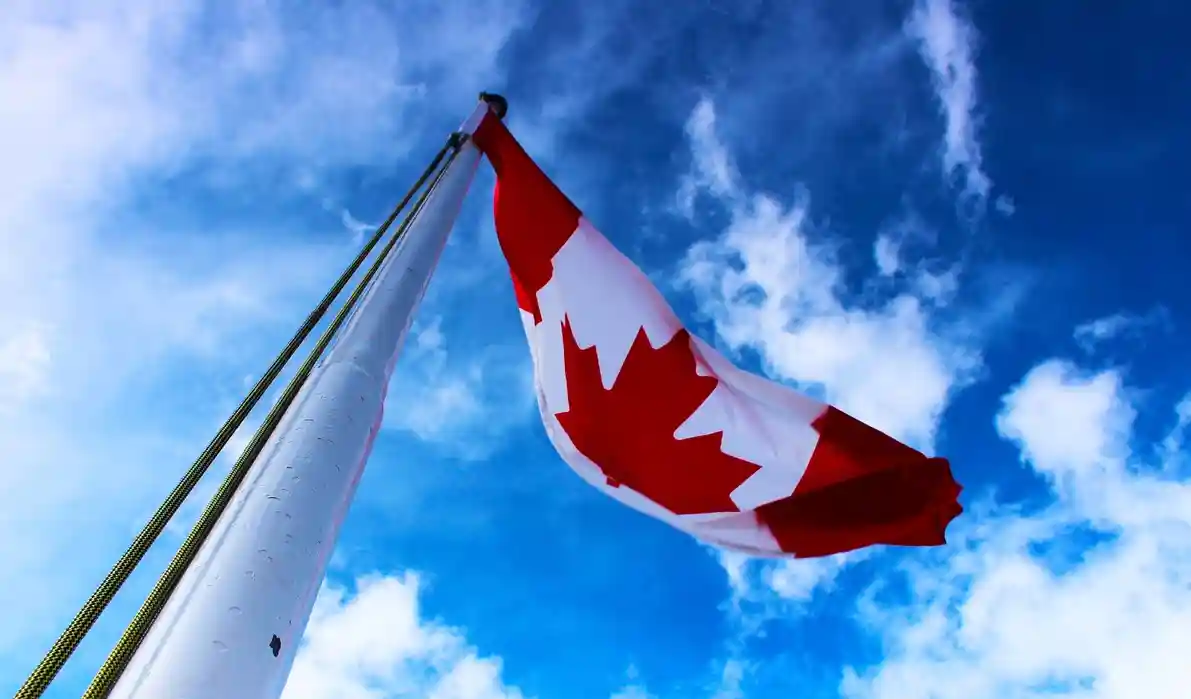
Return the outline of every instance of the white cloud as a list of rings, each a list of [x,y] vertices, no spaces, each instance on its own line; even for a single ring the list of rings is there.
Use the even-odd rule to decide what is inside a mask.
[[[871,556],[871,550],[863,549],[814,559],[788,559],[778,560],[754,558],[744,554],[716,549],[714,553],[726,574],[730,592],[729,603],[736,621],[750,628],[810,603],[816,594],[829,591],[834,581],[844,569]]]
[[[921,54],[932,74],[932,80],[945,122],[943,149],[943,169],[949,176],[962,177],[965,193],[976,198],[982,207],[989,193],[991,182],[983,170],[983,160],[978,135],[977,98],[977,74],[973,55],[977,38],[975,28],[959,13],[951,0],[917,0],[907,27],[909,34],[919,42]]]
[[[1116,336],[1128,327],[1134,322],[1134,318],[1122,312],[1090,321],[1077,327],[1074,332],[1075,340],[1085,347],[1091,347],[1097,342]]]
[[[845,568],[867,557],[866,549],[817,559],[799,561],[791,560],[784,561],[767,571],[767,587],[781,599],[802,603],[809,602],[815,593],[828,588]]]
[[[343,209],[340,213],[341,222],[344,228],[351,234],[351,238],[353,245],[361,245],[365,237],[371,234],[377,229],[379,224],[372,224],[366,223],[355,218],[348,209]]]
[[[1169,315],[1163,307],[1157,307],[1144,314],[1137,314],[1120,312],[1092,320],[1077,326],[1074,331],[1074,339],[1084,351],[1093,352],[1109,341],[1137,336],[1148,329],[1169,324]]]
[[[720,198],[732,198],[739,187],[737,171],[727,150],[717,136],[715,125],[716,117],[714,105],[710,99],[704,98],[699,101],[687,121],[685,130],[688,140],[696,146],[692,148],[692,169],[683,179],[678,192],[678,203],[680,210],[688,217],[693,217],[695,199],[703,191]]]
[[[151,508],[201,448],[218,413],[214,396],[248,370],[259,370],[352,253],[346,244],[317,237],[334,222],[273,224],[234,215],[245,199],[264,214],[320,198],[348,168],[389,168],[429,126],[441,134],[443,113],[459,119],[496,74],[496,54],[520,20],[520,0],[465,0],[401,3],[362,2],[290,12],[271,3],[140,2],[110,3],[16,0],[0,8],[0,90],[6,97],[0,116],[0,188],[0,326],[14,330],[0,341],[0,442],[6,449],[0,479],[0,604],[6,620],[0,638],[0,656],[26,664],[70,615],[131,535],[130,525]]]
[[[739,658],[730,658],[722,662],[719,671],[719,680],[711,699],[743,699],[743,685],[751,666],[745,661]]]
[[[1122,378],[1117,372],[1108,371],[1086,376],[1071,362],[1051,361],[1035,367],[1017,388],[1005,398],[1005,410],[997,416],[998,433],[1018,445],[1024,458],[1038,471],[1058,480],[1075,479],[1083,481],[1119,464],[1127,445],[1125,441],[1134,417],[1132,407],[1121,398]]]
[[[486,456],[506,432],[536,413],[532,371],[526,347],[492,345],[461,360],[449,353],[439,316],[415,326],[412,342],[404,351],[386,402],[385,427],[407,431],[453,455],[467,459],[479,459]]]
[[[1161,460],[1182,445],[1183,415],[1179,415],[1166,449],[1136,451],[1132,426],[1138,408],[1130,402],[1131,393],[1117,371],[1090,372],[1065,361],[1052,360],[1038,366],[1007,396],[997,424],[1002,434],[1021,449],[1023,460],[1055,487],[1053,504],[1028,515],[993,506],[969,515],[941,563],[908,569],[905,603],[864,605],[863,616],[886,645],[886,660],[874,669],[848,672],[841,689],[847,697],[874,699],[1037,697],[1067,696],[1088,699],[1122,699],[1139,696],[1170,699],[1184,696],[1191,681],[1191,667],[1183,659],[1191,634],[1191,483],[1177,479]]]
[[[782,559],[760,558],[707,546],[709,553],[714,556],[725,572],[729,589],[729,596],[724,606],[729,630],[721,653],[712,663],[711,670],[715,678],[707,687],[705,693],[715,699],[740,699],[747,695],[746,684],[766,661],[751,656],[751,643],[764,635],[772,622],[787,622],[801,618],[826,594],[830,593],[838,576],[848,567],[871,556],[871,550],[860,550],[815,559]]]
[[[900,241],[888,234],[879,234],[874,247],[874,259],[879,273],[886,276],[893,276],[898,272],[901,266],[900,253]]]
[[[423,617],[419,597],[421,589],[419,577],[411,571],[399,576],[371,576],[356,580],[354,595],[341,586],[327,584],[321,591],[282,698],[287,699],[381,699],[398,696],[423,696],[433,699],[522,699],[520,691],[502,683],[500,658],[482,657],[467,642],[462,631]]]
[[[961,268],[959,264],[944,265],[932,255],[932,249],[937,242],[938,234],[912,211],[906,211],[881,228],[873,245],[873,258],[880,276],[898,278],[922,300],[936,306],[945,306],[954,299],[959,288]]]
[[[737,182],[731,161],[712,128],[715,109],[705,100],[695,109],[688,127],[696,172],[687,180],[728,206],[732,217],[726,231],[716,239],[695,244],[688,252],[680,268],[680,282],[695,292],[701,308],[714,319],[717,332],[731,350],[756,349],[773,375],[812,388],[821,388],[830,402],[863,420],[917,446],[931,449],[942,412],[953,392],[970,381],[981,363],[974,331],[944,326],[932,316],[934,307],[950,297],[941,277],[924,270],[909,271],[904,289],[878,305],[850,294],[845,285],[844,270],[833,249],[809,221],[809,199],[805,195],[788,208],[770,195],[750,194]]]

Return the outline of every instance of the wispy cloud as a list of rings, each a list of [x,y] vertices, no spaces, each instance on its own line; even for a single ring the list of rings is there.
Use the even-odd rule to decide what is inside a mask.
[[[983,169],[983,157],[979,137],[977,74],[974,58],[977,41],[977,31],[951,0],[918,0],[906,29],[919,43],[921,54],[931,72],[934,87],[945,122],[942,158],[943,169],[948,175],[962,180],[964,193],[975,199],[982,208],[993,184]]]
[[[351,239],[353,244],[359,245],[367,235],[371,233],[377,229],[378,224],[372,224],[366,223],[355,218],[346,208],[340,211],[340,219],[343,226],[351,235]]]
[[[1147,330],[1158,328],[1169,327],[1171,320],[1168,312],[1163,308],[1159,307],[1142,314],[1119,312],[1083,323],[1075,328],[1074,339],[1085,352],[1092,352],[1110,341],[1137,337]]]
[[[535,35],[535,44],[549,53],[550,61],[535,61],[511,76],[510,95],[515,101],[509,117],[511,127],[528,150],[541,162],[549,162],[554,156],[558,138],[578,126],[583,119],[611,93],[635,86],[657,58],[665,53],[676,33],[690,22],[693,15],[688,9],[672,5],[652,7],[627,0],[606,0],[605,2],[564,5],[546,3],[537,6],[537,26],[551,28]],[[534,105],[532,110],[517,109],[520,99]],[[561,176],[568,179],[575,176],[564,171]],[[564,186],[571,192],[573,188],[564,181]]]
[[[907,288],[876,307],[850,295],[844,281],[844,268],[829,243],[812,239],[809,196],[804,193],[789,206],[769,195],[751,193],[738,182],[724,146],[714,134],[714,105],[705,100],[695,108],[688,126],[695,169],[682,185],[712,196],[730,211],[729,227],[716,239],[698,243],[689,250],[679,269],[680,281],[694,292],[703,311],[714,320],[717,333],[732,350],[756,349],[772,374],[822,392],[831,402],[894,435],[929,449],[950,395],[972,379],[981,359],[975,336],[966,336],[931,316],[935,300],[923,295],[917,282],[922,273],[912,275]]]
[[[386,407],[385,427],[406,430],[450,455],[475,460],[487,456],[507,431],[536,415],[532,372],[527,351],[521,345],[495,346],[469,352],[459,359],[448,352],[441,317],[434,317],[416,328],[412,343],[403,353]]]
[[[713,101],[705,97],[696,104],[685,125],[685,133],[691,145],[692,167],[683,177],[678,192],[678,203],[680,211],[689,218],[693,217],[696,198],[703,192],[718,198],[732,200],[738,197],[740,186],[738,173],[726,146],[720,141],[716,129],[716,113]]]

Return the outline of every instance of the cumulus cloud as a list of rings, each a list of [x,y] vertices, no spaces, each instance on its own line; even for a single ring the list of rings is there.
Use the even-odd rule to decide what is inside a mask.
[[[972,336],[941,323],[932,313],[939,302],[948,300],[926,271],[911,271],[902,290],[876,306],[849,292],[834,248],[810,220],[810,200],[805,192],[789,206],[770,195],[750,193],[740,182],[726,150],[714,132],[714,104],[703,99],[692,113],[687,129],[693,155],[692,173],[683,181],[683,190],[711,195],[731,212],[727,229],[717,238],[692,245],[678,269],[680,282],[694,292],[701,309],[714,320],[717,333],[731,350],[753,349],[759,353],[769,373],[826,395],[828,400],[861,419],[919,447],[931,449],[943,410],[952,394],[972,379],[981,361]],[[890,246],[877,242],[887,265],[893,264]]]
[[[1105,372],[1091,376],[1084,375],[1074,363],[1051,360],[1034,368],[1017,389],[1005,398],[1005,409],[997,417],[997,429],[1000,434],[1018,445],[1025,459],[1038,471],[1057,481],[1072,479],[1082,482],[1089,479],[1085,469],[1101,470],[1118,465],[1126,447],[1125,438],[1135,416],[1131,406],[1121,398],[1123,378],[1116,372]]]
[[[1167,461],[1183,449],[1185,414],[1177,411],[1163,449],[1152,450],[1137,443],[1133,425],[1139,409],[1119,370],[1091,371],[1066,360],[1051,360],[1034,367],[1006,397],[996,423],[1000,434],[1020,449],[1023,463],[1050,485],[1052,502],[1039,511],[1026,513],[1003,507],[986,509],[963,525],[953,551],[942,563],[906,569],[900,603],[877,603],[875,594],[862,608],[862,616],[885,645],[886,659],[873,669],[849,671],[842,684],[843,695],[857,699],[1039,697],[1063,696],[1108,699],[1142,696],[1164,699],[1184,696],[1191,677],[1183,652],[1191,640],[1191,487]]]
[[[283,699],[381,699],[394,696],[424,696],[433,699],[522,699],[521,691],[502,682],[502,664],[498,657],[483,657],[469,644],[461,630],[424,617],[420,604],[421,582],[417,574],[410,572],[394,576],[377,575],[356,579],[353,592],[343,586],[327,583],[321,590],[283,695]]]
[[[931,72],[933,85],[945,122],[942,156],[943,170],[948,175],[962,180],[964,193],[975,198],[982,206],[988,196],[992,183],[983,170],[983,155],[978,137],[979,121],[977,110],[977,71],[973,60],[977,38],[976,29],[958,10],[952,0],[917,0],[906,30],[919,44],[921,54]]]

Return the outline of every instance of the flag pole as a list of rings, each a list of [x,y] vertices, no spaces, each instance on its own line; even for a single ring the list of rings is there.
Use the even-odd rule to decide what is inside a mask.
[[[303,388],[190,567],[109,694],[120,699],[158,699],[175,696],[194,699],[275,699],[281,695],[336,541],[381,423],[387,386],[405,338],[479,164],[480,151],[467,139],[442,175],[338,338]],[[484,94],[474,113],[462,125],[459,132],[469,137],[489,110],[502,118],[508,106],[502,97]]]

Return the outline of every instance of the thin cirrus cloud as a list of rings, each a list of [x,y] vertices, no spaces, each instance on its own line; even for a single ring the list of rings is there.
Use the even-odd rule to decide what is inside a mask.
[[[980,121],[978,113],[977,71],[974,60],[977,36],[975,28],[959,11],[953,0],[917,0],[906,29],[919,43],[920,52],[931,74],[936,96],[945,125],[942,147],[942,168],[947,175],[961,180],[963,194],[974,199],[982,208],[993,184],[983,168],[983,155],[978,136]]]
[[[1161,329],[1169,329],[1172,320],[1165,308],[1157,307],[1143,313],[1133,313],[1119,312],[1091,320],[1076,327],[1074,334],[1075,342],[1086,352],[1095,352],[1106,344],[1115,341],[1141,338],[1148,330]]]

